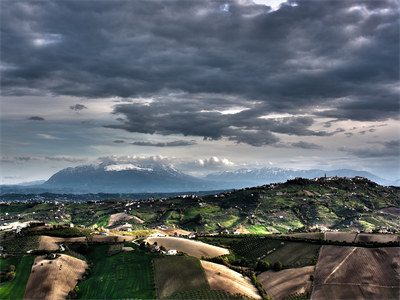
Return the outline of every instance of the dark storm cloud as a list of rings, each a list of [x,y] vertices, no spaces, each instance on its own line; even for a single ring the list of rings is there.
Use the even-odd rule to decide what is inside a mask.
[[[400,153],[400,140],[392,140],[385,142],[371,142],[367,148],[361,148],[355,149],[341,148],[340,150],[350,153],[358,157],[365,158],[388,157],[392,157],[396,160]]]
[[[328,136],[342,131],[338,130],[333,132],[317,131],[313,131],[308,128],[314,123],[312,117],[295,117],[277,118],[269,119],[261,118],[263,113],[255,109],[250,109],[234,114],[224,114],[214,111],[215,107],[221,107],[220,103],[214,107],[211,103],[207,103],[208,111],[204,111],[201,104],[194,103],[189,100],[185,101],[181,100],[175,105],[174,100],[166,101],[159,100],[146,105],[136,104],[123,104],[115,106],[114,113],[124,115],[126,118],[119,118],[120,124],[104,125],[108,128],[116,128],[123,129],[130,132],[136,132],[148,134],[159,134],[163,135],[180,134],[187,136],[199,136],[205,139],[216,140],[224,138],[241,143],[246,143],[255,146],[259,146],[276,143],[280,140],[273,133],[303,136]]]
[[[314,132],[309,129],[312,121],[298,117],[287,120],[262,120],[260,116],[275,113],[306,114],[340,120],[375,121],[398,117],[398,96],[397,89],[399,65],[399,14],[397,1],[351,1],[340,0],[320,1],[298,0],[297,6],[285,5],[273,13],[266,6],[234,1],[196,1],[6,1],[1,2],[2,95],[24,95],[38,92],[91,98],[118,97],[126,98],[143,96],[158,97],[176,94],[175,109],[168,109],[162,117],[151,114],[152,120],[145,120],[138,112],[149,113],[146,109],[134,103],[129,106],[117,105],[115,112],[126,115],[126,124],[107,126],[135,132],[158,133],[166,135],[176,133],[215,139],[223,137],[239,142],[260,145],[276,143],[278,139],[273,133],[304,135],[330,135],[330,132]],[[226,106],[236,104],[250,109],[233,116],[208,111],[211,103],[222,97]],[[181,98],[182,94],[189,99],[198,99],[192,103]],[[144,129],[140,129],[139,122],[144,122]],[[218,109],[215,102],[211,109]]]
[[[73,105],[69,107],[71,110],[78,111],[85,109],[87,109],[87,107],[85,105],[81,104],[77,104]]]
[[[43,117],[37,116],[32,116],[27,119],[29,120],[40,121],[44,121],[45,119]]]
[[[139,141],[131,143],[132,145],[141,146],[164,147],[170,147],[189,146],[194,145],[197,143],[193,140],[189,141],[180,140],[176,140],[178,141],[166,142],[151,142]]]

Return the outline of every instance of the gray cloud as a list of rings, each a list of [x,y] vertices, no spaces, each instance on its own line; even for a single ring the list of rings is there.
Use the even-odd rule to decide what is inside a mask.
[[[45,119],[43,117],[37,116],[32,116],[27,119],[29,120],[40,121],[44,121]]]
[[[123,143],[125,143],[125,141],[123,140],[114,140],[113,142],[118,144]]]
[[[170,147],[189,146],[194,145],[197,143],[193,140],[189,141],[180,140],[176,140],[178,141],[166,142],[158,142],[138,141],[130,143],[133,145],[140,146],[162,147]]]
[[[363,158],[393,157],[394,158],[400,156],[400,140],[390,140],[392,141],[380,142],[371,142],[369,147],[363,148],[357,148],[353,149],[345,148],[340,148],[339,150],[347,152],[352,154],[358,157]]]
[[[291,144],[292,146],[296,148],[309,149],[322,149],[323,147],[314,143],[310,143],[302,141],[298,141],[300,142],[292,143]]]
[[[71,110],[77,111],[80,111],[84,109],[88,109],[87,108],[85,105],[81,104],[76,104],[69,107]]]
[[[220,1],[24,1],[5,1],[6,5],[2,5],[1,50],[4,67],[1,78],[2,95],[51,94],[95,98],[118,96],[124,98],[143,96],[165,95],[170,92],[185,92],[190,98],[201,93],[211,98],[215,95],[236,96],[244,107],[255,101],[259,102],[258,111],[267,114],[274,112],[286,112],[297,114],[300,110],[322,117],[368,121],[398,118],[398,95],[397,91],[399,64],[399,17],[398,4],[396,0],[366,1],[354,1],[336,0],[320,1],[298,0],[296,6],[285,5],[273,13],[268,7],[243,1],[228,1],[228,6],[222,6]],[[213,118],[211,126],[217,129],[216,137],[226,135],[236,141],[242,141],[243,131],[228,135]],[[251,140],[249,144],[264,144],[277,141],[270,136],[256,143]],[[312,108],[317,105],[327,109],[313,113]],[[210,137],[208,132],[195,134]],[[206,121],[213,116],[203,115]]]

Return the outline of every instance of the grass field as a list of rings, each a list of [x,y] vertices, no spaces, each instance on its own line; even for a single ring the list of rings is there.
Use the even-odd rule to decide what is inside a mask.
[[[155,299],[154,281],[151,262],[154,256],[139,251],[133,244],[128,244],[134,247],[134,251],[125,252],[109,257],[107,256],[108,250],[108,245],[95,246],[91,248],[87,256],[89,260],[93,262],[94,266],[88,279],[79,284],[79,289],[78,298],[83,299],[117,299],[124,298],[147,299]]]
[[[268,261],[271,265],[278,261],[281,261],[285,267],[300,267],[312,265],[316,263],[315,259],[321,246],[319,245],[305,243],[291,242],[285,242],[283,246],[282,246],[272,253],[266,256],[264,260]]]
[[[210,289],[203,269],[198,259],[192,257],[182,256],[168,256],[163,258],[155,259],[154,262],[155,278],[157,290],[157,297],[160,299],[171,296],[177,293],[193,290],[204,289]]]
[[[30,275],[31,267],[33,263],[35,257],[31,255],[26,255],[22,256],[11,256],[5,259],[1,259],[1,271],[6,271],[11,264],[16,266],[15,277],[12,281],[0,283],[0,299],[22,299],[24,295],[27,282]]]
[[[270,234],[271,232],[263,225],[255,225],[253,226],[252,226],[248,228],[247,228],[249,232],[259,234]]]

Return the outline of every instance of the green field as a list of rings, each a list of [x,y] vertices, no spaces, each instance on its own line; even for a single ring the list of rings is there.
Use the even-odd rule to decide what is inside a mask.
[[[192,257],[182,256],[168,256],[163,258],[155,259],[154,262],[155,278],[157,290],[157,295],[159,299],[172,296],[174,294],[187,291],[201,289],[210,289],[203,269],[198,259]]]
[[[5,259],[0,260],[1,272],[6,271],[10,265],[16,266],[15,277],[12,281],[0,283],[0,299],[22,299],[24,295],[27,282],[29,278],[31,270],[32,265],[35,257],[31,255],[26,255],[22,256],[11,256]]]
[[[270,234],[271,232],[263,225],[254,225],[249,228],[248,229],[249,232],[259,234]]]
[[[285,267],[300,267],[312,265],[316,263],[316,260],[314,260],[317,256],[321,246],[319,245],[305,243],[295,242],[284,242],[284,244],[279,247],[272,253],[263,258],[271,264],[272,264],[278,261],[281,261]]]
[[[151,262],[154,256],[140,251],[136,247],[134,251],[121,253],[108,257],[109,245],[92,246],[87,256],[88,260],[93,262],[94,266],[87,280],[79,283],[79,288],[78,299],[119,299],[124,298],[147,299],[155,299],[154,281]],[[131,247],[133,244],[129,244]]]

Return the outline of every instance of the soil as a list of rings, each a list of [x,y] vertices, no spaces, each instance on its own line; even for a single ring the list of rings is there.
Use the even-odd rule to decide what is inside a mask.
[[[277,272],[272,271],[268,271],[264,272],[257,276],[257,278],[269,296],[276,300],[281,299],[290,295],[297,293],[301,294],[310,291],[312,283],[310,280],[310,275],[314,273],[315,266],[305,266],[307,267],[288,269]]]
[[[198,258],[205,257],[214,257],[226,254],[229,254],[229,250],[221,247],[214,246],[204,243],[197,241],[174,237],[150,237],[145,240],[151,244],[157,242],[158,246],[163,246],[167,249],[173,249],[182,252],[187,253],[187,254]]]
[[[245,277],[241,274],[232,270],[225,266],[218,264],[202,260],[201,263],[205,271],[208,282],[212,290],[223,290],[228,292],[234,295],[238,293],[254,299],[261,299],[261,297],[249,278]]]
[[[87,266],[86,262],[70,256],[65,255],[61,255],[55,259],[46,259],[45,256],[39,256],[35,259],[26,288],[24,299],[33,299],[54,300],[65,299],[68,294],[75,286],[78,280],[83,274]]]

